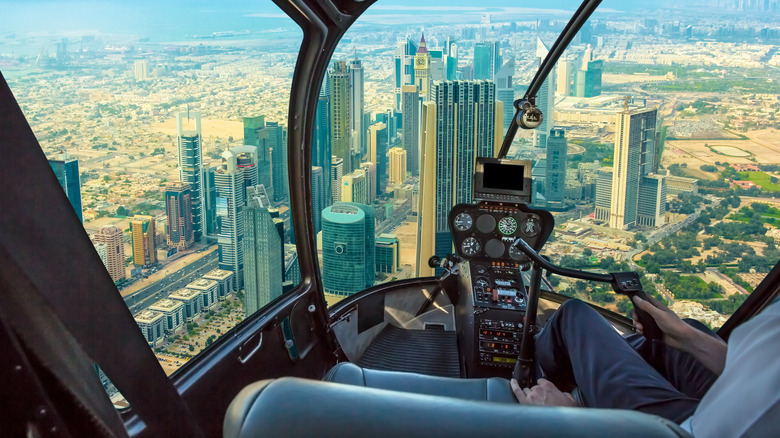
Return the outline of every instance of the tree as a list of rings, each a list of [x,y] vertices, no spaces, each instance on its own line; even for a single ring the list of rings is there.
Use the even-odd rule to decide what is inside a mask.
[[[131,215],[131,211],[125,207],[124,206],[120,206],[117,208],[116,215],[119,216],[129,216]]]
[[[194,352],[194,348],[195,349],[193,345],[191,343],[189,346],[189,350],[190,352]]]

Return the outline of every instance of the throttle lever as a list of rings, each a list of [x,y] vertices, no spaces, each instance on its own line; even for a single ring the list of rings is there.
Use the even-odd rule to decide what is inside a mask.
[[[615,293],[626,295],[631,301],[639,321],[643,327],[643,333],[646,338],[662,340],[663,333],[658,326],[654,318],[646,312],[634,304],[633,297],[636,296],[645,301],[650,302],[648,295],[642,289],[638,274],[634,272],[622,272],[620,273],[611,273],[612,277],[611,285]]]

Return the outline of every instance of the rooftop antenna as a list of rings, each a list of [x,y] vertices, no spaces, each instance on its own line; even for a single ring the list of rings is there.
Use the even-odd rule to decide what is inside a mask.
[[[627,109],[628,101],[628,95],[624,96],[624,111],[626,111],[627,113],[628,107]]]

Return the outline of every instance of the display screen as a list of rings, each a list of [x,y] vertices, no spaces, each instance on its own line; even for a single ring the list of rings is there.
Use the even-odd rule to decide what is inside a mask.
[[[524,176],[525,166],[485,162],[483,173],[483,187],[487,189],[493,189],[517,191],[523,191],[524,185]]]
[[[492,358],[493,362],[510,363],[515,363],[517,362],[517,358],[497,357],[495,356]]]

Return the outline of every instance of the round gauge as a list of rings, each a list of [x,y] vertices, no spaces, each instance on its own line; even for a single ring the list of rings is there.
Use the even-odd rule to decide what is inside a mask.
[[[468,237],[462,242],[461,247],[461,252],[464,254],[462,255],[471,257],[477,255],[481,250],[481,245],[478,239],[474,237]]]
[[[454,222],[454,226],[457,231],[465,231],[471,228],[473,224],[473,220],[472,216],[466,213],[460,213],[455,217]]]
[[[488,214],[483,214],[477,218],[476,226],[479,231],[483,233],[491,233],[495,230],[496,224],[496,219],[492,215]]]
[[[488,272],[488,268],[483,265],[479,265],[479,264],[474,266],[474,272],[479,275],[484,275]]]
[[[491,239],[486,243],[485,247],[485,251],[488,256],[492,258],[500,258],[504,255],[505,249],[505,245],[501,240],[495,239]]]
[[[506,216],[500,220],[498,224],[498,228],[501,233],[505,235],[511,235],[515,233],[517,229],[518,225],[517,221],[514,217]]]
[[[489,282],[486,278],[482,277],[479,277],[475,279],[474,284],[476,286],[482,287],[484,288],[489,287]]]
[[[518,261],[526,259],[526,257],[524,253],[523,253],[513,245],[510,245],[509,252],[510,257],[514,260]]]
[[[529,237],[535,237],[540,233],[541,229],[541,224],[536,218],[532,217],[527,217],[523,222],[521,228],[522,233]]]

